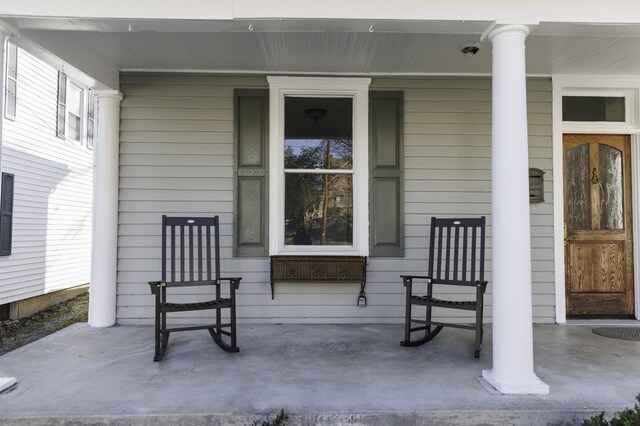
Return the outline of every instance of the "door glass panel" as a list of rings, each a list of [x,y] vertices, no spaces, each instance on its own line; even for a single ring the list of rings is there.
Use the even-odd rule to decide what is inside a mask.
[[[565,196],[566,200],[566,220],[568,229],[573,230],[585,230],[590,228],[589,187],[589,168],[588,145],[582,145],[566,151],[565,158],[565,188],[566,192]]]
[[[610,146],[601,144],[599,147],[599,179],[600,201],[601,212],[600,225],[601,229],[623,229],[623,207],[622,156],[620,151]]]

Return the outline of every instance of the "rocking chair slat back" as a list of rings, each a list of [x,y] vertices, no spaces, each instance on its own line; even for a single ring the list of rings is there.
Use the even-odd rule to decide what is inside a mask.
[[[431,229],[428,266],[428,275],[435,280],[444,281],[450,283],[467,283],[472,285],[477,281],[484,281],[484,218],[458,219],[444,219],[432,217],[431,222]]]
[[[163,221],[163,229],[162,242],[163,246],[162,269],[162,279],[166,282],[169,275],[171,282],[187,282],[209,280],[216,280],[220,278],[219,230],[219,220],[217,216],[212,218],[206,217],[199,217],[185,218],[164,216]],[[214,231],[214,249],[212,257],[212,227]]]

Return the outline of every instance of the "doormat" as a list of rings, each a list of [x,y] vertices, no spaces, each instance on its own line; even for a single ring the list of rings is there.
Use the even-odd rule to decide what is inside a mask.
[[[610,327],[608,328],[596,328],[592,329],[592,333],[605,337],[623,339],[627,340],[640,341],[640,327]]]

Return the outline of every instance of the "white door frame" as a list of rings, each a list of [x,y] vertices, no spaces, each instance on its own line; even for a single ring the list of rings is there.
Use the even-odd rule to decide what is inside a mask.
[[[566,323],[564,228],[563,161],[563,134],[568,133],[629,134],[631,141],[632,219],[633,223],[634,295],[635,299],[634,314],[636,319],[640,319],[640,196],[637,190],[640,186],[640,104],[640,76],[593,76],[553,75],[553,190],[554,244],[556,323]],[[562,122],[562,95],[585,96],[613,96],[625,98],[625,122]]]

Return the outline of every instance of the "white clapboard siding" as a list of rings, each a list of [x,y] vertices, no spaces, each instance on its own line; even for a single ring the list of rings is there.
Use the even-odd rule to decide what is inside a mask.
[[[239,322],[356,323],[401,323],[404,315],[404,290],[399,275],[403,273],[425,273],[429,218],[433,215],[484,215],[488,216],[487,275],[491,282],[491,81],[487,78],[384,78],[372,80],[372,90],[404,90],[405,164],[405,258],[369,258],[366,308],[356,307],[359,284],[309,284],[275,283],[275,299],[271,300],[268,258],[233,258],[233,88],[267,88],[266,80],[262,77],[152,74],[126,74],[121,76],[122,105],[117,317],[120,324],[152,324],[153,300],[146,282],[160,278],[160,219],[162,214],[219,214],[221,218],[222,263],[225,274],[243,276],[237,301]],[[554,317],[552,188],[551,175],[551,85],[549,80],[536,79],[528,81],[528,99],[531,166],[545,170],[545,203],[531,205],[534,311],[535,322],[552,322]],[[453,320],[468,321],[469,313],[448,311],[439,315]],[[177,321],[187,324],[204,314],[194,312],[177,315]],[[179,297],[190,300],[204,290],[198,289],[181,290]],[[487,294],[485,316],[490,322],[492,299],[490,282]],[[469,298],[464,289],[450,289],[457,298]]]
[[[18,49],[18,62],[17,114],[15,120],[3,119],[3,142],[1,156],[1,171],[15,174],[12,255],[0,257],[0,305],[54,291],[89,283],[91,239],[93,152],[75,142],[67,141],[56,137],[58,71],[20,49]]]

